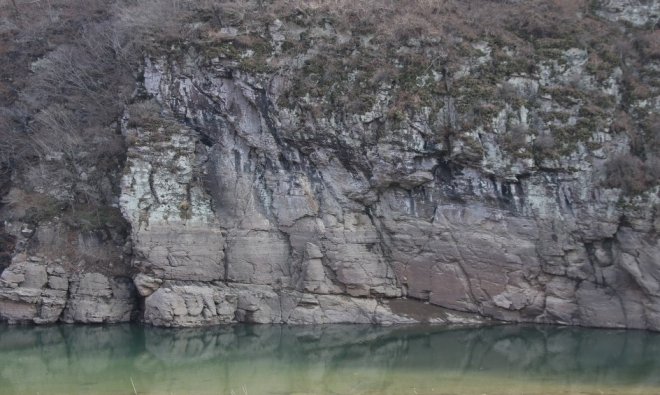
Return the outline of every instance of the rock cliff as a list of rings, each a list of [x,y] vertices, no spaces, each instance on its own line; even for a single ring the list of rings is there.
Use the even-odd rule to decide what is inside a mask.
[[[333,322],[332,318],[316,318],[336,295],[347,295],[363,304],[376,298],[410,297],[457,310],[475,312],[502,320],[660,329],[659,268],[652,235],[654,231],[652,214],[620,207],[621,191],[600,186],[603,158],[622,150],[627,142],[611,131],[612,115],[602,114],[604,126],[588,132],[587,143],[565,157],[550,159],[529,157],[522,148],[507,157],[498,136],[513,128],[549,129],[548,114],[563,112],[566,124],[577,123],[587,101],[578,99],[567,105],[554,89],[574,80],[587,92],[620,101],[617,70],[600,86],[585,68],[589,53],[569,47],[555,59],[542,62],[535,73],[519,73],[497,82],[521,97],[534,97],[535,107],[507,104],[472,127],[471,136],[437,141],[438,124],[450,124],[462,116],[450,96],[440,98],[447,104],[434,114],[430,104],[389,123],[384,109],[394,100],[394,87],[382,82],[370,107],[349,114],[332,109],[315,114],[306,108],[327,105],[322,98],[299,97],[291,107],[282,101],[287,77],[247,73],[221,57],[209,61],[192,53],[177,61],[153,58],[144,67],[144,89],[161,107],[165,124],[126,121],[125,133],[134,139],[122,185],[121,208],[132,224],[134,248],[140,270],[161,281],[195,281],[194,286],[172,286],[146,296],[145,321],[162,325],[197,317],[198,322],[224,320],[219,312],[238,294],[236,317],[257,322],[288,322],[302,303],[321,307],[310,322]],[[491,62],[491,45],[482,43],[476,58],[464,65],[466,77],[443,75],[441,70],[431,70],[438,84],[459,83],[482,64]],[[277,20],[269,28],[273,47],[297,32]],[[250,285],[255,295],[241,297],[241,291],[228,292],[216,283],[225,281],[230,287]],[[191,303],[181,315],[170,313],[192,294],[205,305]],[[324,36],[337,34],[328,29],[309,33]],[[652,193],[641,206],[658,200]]]
[[[11,321],[51,322],[59,318],[67,322],[127,321],[137,306],[135,292],[144,298],[143,322],[160,326],[194,326],[235,322],[274,323],[402,323],[420,320],[389,305],[390,300],[406,298],[503,321],[660,330],[660,248],[657,244],[658,187],[650,181],[640,188],[611,180],[615,167],[631,150],[631,134],[622,123],[630,114],[643,123],[660,116],[659,58],[647,57],[635,76],[646,89],[644,95],[632,95],[624,66],[594,60],[596,51],[578,39],[552,36],[534,40],[532,53],[496,39],[451,40],[459,54],[448,64],[440,44],[427,37],[408,39],[387,56],[373,52],[381,46],[372,32],[346,31],[329,20],[300,11],[286,19],[274,19],[243,34],[233,27],[222,27],[204,45],[178,44],[146,56],[134,102],[127,107],[119,126],[128,145],[118,205],[131,230],[126,243],[115,243],[130,264],[134,284],[97,273],[75,274],[66,282],[57,263],[18,259],[2,273],[0,316]],[[604,0],[595,11],[600,27],[632,29],[608,20],[639,26],[658,23],[657,1],[632,6]],[[524,24],[517,37],[538,32]],[[634,173],[634,168],[621,165],[623,173]],[[579,14],[578,21],[596,18]],[[653,167],[649,152],[645,166]]]

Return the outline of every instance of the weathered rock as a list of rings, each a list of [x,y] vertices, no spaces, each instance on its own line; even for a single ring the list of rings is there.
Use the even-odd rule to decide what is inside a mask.
[[[303,295],[295,309],[291,312],[287,323],[300,325],[301,324],[355,323],[370,324],[375,324],[414,323],[418,321],[413,319],[393,314],[387,306],[374,299],[369,299],[359,298],[337,295],[320,295],[316,296],[307,294]]]
[[[146,63],[144,88],[171,116],[162,126],[125,122],[123,131],[134,139],[122,186],[121,209],[132,225],[134,264],[154,279],[166,280],[162,286],[145,286],[145,321],[155,325],[192,326],[236,321],[262,323],[406,322],[410,319],[393,313],[378,298],[411,297],[435,305],[509,321],[616,327],[660,329],[660,270],[655,260],[657,237],[652,207],[659,203],[653,192],[635,199],[623,196],[620,189],[603,187],[607,158],[627,152],[628,139],[613,132],[613,109],[599,127],[584,126],[584,141],[561,142],[571,154],[543,157],[533,153],[533,142],[575,126],[590,108],[584,98],[564,98],[567,86],[592,95],[604,95],[620,105],[621,70],[614,70],[604,83],[589,71],[590,52],[582,48],[567,48],[529,70],[502,77],[496,89],[522,100],[501,103],[460,128],[459,98],[447,93],[438,109],[421,105],[392,123],[386,110],[396,87],[379,88],[369,109],[354,114],[310,96],[304,104],[280,105],[284,76],[249,75],[227,62],[206,63],[191,51],[182,61],[155,59]],[[464,63],[451,77],[438,70],[430,78],[447,87],[468,78],[476,66],[493,62],[490,43],[473,43],[480,55]],[[655,2],[641,4],[621,18],[639,24],[634,12],[653,22]],[[638,105],[660,114],[658,98]],[[601,2],[602,13],[617,9],[618,2]],[[438,124],[457,133],[439,139]],[[514,131],[523,132],[521,141],[513,145],[510,139]],[[286,28],[280,25],[276,34],[287,35]],[[317,114],[306,106],[325,108]]]
[[[32,237],[35,232],[35,229],[33,225],[27,224],[23,224],[20,231],[22,237],[23,236],[24,238],[28,238]]]
[[[151,277],[142,273],[138,273],[133,280],[135,286],[140,296],[145,297],[150,295],[158,289],[163,282],[163,280]]]
[[[121,202],[122,211],[132,226],[132,240],[131,249],[140,266],[162,279],[214,281],[224,278],[224,248],[225,240],[210,206],[210,197],[198,187],[194,186],[195,170],[194,166],[195,140],[187,135],[187,130],[179,125],[177,133],[172,133],[172,124],[142,132],[142,138],[157,140],[130,148],[138,152],[149,151],[148,155],[136,154],[131,162],[131,170],[123,179]]]
[[[236,322],[234,317],[237,306],[238,296],[222,286],[200,285],[193,283],[171,283],[167,282],[151,295],[146,298],[145,305],[144,322],[158,326],[188,327]]]
[[[232,237],[231,241],[227,247],[227,279],[235,282],[257,284],[272,284],[290,277],[288,260],[289,256],[289,246],[284,237],[280,234],[261,231],[253,231],[249,232],[240,232]]]
[[[649,1],[639,0],[600,0],[595,2],[597,14],[608,19],[617,21],[620,20],[628,22],[636,26],[656,25],[660,20],[660,2],[653,0]]]
[[[69,298],[62,316],[62,321],[68,323],[113,323],[130,321],[136,308],[137,297],[134,285],[130,279],[121,277],[110,279],[100,273],[85,273],[71,277]]]
[[[660,248],[656,242],[651,242],[646,238],[630,229],[622,228],[617,232],[618,254],[614,257],[617,262],[632,278],[642,292],[638,292],[631,286],[629,292],[635,292],[636,311],[639,322],[638,326],[657,328],[660,323]]]
[[[302,266],[302,275],[301,277],[304,282],[303,286],[304,290],[308,292],[324,294],[329,293],[332,283],[327,279],[322,259],[323,255],[318,246],[312,243],[306,243]]]
[[[0,319],[13,323],[23,323],[27,322],[40,324],[57,322],[65,306],[67,299],[68,281],[64,271],[61,266],[44,261],[39,257],[28,257],[24,255],[17,259],[6,269],[2,273],[0,277]]]
[[[158,326],[189,327],[237,322],[254,323],[321,324],[338,323],[373,323],[386,324],[419,322],[420,320],[393,313],[388,305],[374,299],[357,298],[339,295],[316,295],[287,290],[277,290],[264,285],[220,284],[173,282],[166,282],[155,292],[146,298],[144,319],[146,323]]]

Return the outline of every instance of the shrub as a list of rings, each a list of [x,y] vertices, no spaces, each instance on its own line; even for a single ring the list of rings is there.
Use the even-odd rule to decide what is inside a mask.
[[[637,194],[642,192],[647,189],[654,180],[648,172],[647,166],[640,158],[629,153],[624,153],[616,156],[609,161],[606,165],[606,178],[605,185],[609,187],[620,188],[624,194]]]
[[[549,158],[556,157],[557,153],[555,145],[555,140],[551,134],[545,133],[537,136],[534,141],[533,148],[535,155],[541,158]]]
[[[519,97],[518,91],[515,86],[507,82],[505,82],[497,89],[497,93],[500,99],[501,99],[507,103],[512,103],[516,101]]]
[[[507,146],[510,151],[515,152],[522,148],[527,147],[528,143],[527,142],[528,127],[522,124],[516,124],[509,129],[504,137],[504,140]]]

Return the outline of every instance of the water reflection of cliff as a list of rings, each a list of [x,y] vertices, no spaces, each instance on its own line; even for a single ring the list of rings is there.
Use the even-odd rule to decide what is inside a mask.
[[[660,334],[638,331],[591,330],[570,328],[502,326],[462,329],[416,326],[409,327],[335,326],[303,327],[243,325],[179,330],[120,325],[116,326],[69,326],[0,328],[0,394],[51,393],[131,393],[130,376],[143,393],[229,393],[247,383],[258,388],[249,393],[306,391],[312,389],[320,392],[365,393],[377,389],[379,393],[391,393],[398,384],[392,380],[409,373],[422,380],[425,374],[459,376],[468,386],[471,376],[489,374],[512,379],[536,377],[553,378],[564,383],[583,383],[642,385],[660,389]]]

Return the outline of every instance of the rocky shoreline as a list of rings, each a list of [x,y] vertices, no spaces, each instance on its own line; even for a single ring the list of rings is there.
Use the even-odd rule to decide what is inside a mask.
[[[51,261],[41,256],[20,256],[0,275],[0,315],[10,324],[27,324],[82,323],[86,324],[117,323],[136,321],[162,327],[191,327],[240,323],[304,325],[309,324],[376,324],[385,325],[421,323],[475,325],[491,321],[477,315],[451,311],[417,301],[400,299],[372,299],[356,298],[340,295],[318,295],[286,290],[277,290],[272,287],[216,282],[211,285],[188,281],[161,281],[138,274],[134,281],[125,277],[109,278],[100,273],[81,273],[68,277],[60,259]],[[397,302],[395,308],[389,307],[392,300]],[[138,299],[150,296],[144,303]]]

